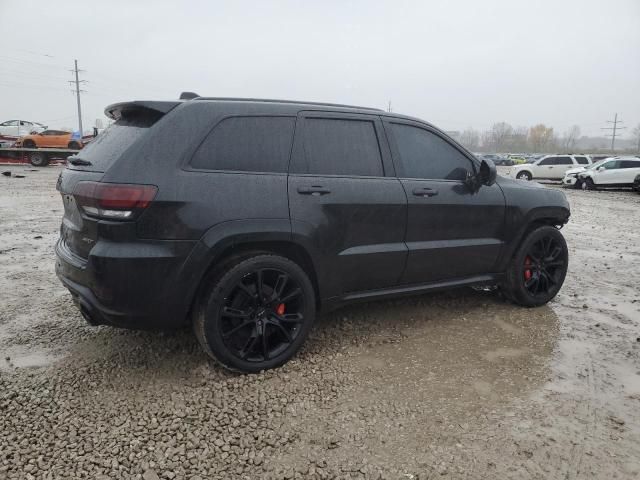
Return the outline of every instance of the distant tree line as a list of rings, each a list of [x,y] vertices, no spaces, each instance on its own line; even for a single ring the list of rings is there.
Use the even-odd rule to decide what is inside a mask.
[[[514,127],[504,121],[493,124],[491,128],[483,132],[469,128],[457,134],[457,139],[471,151],[490,152],[535,153],[568,153],[582,151],[601,152],[605,153],[610,151],[610,146],[606,138],[600,137],[596,138],[581,136],[581,131],[579,125],[574,125],[560,134],[556,133],[553,128],[542,124],[538,124],[531,127]],[[632,139],[622,139],[616,140],[616,153],[640,153],[640,124],[632,132]]]

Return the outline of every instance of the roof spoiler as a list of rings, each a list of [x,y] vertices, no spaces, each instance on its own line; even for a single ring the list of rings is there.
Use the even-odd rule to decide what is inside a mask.
[[[154,114],[160,116],[164,115],[181,103],[177,101],[131,101],[112,104],[106,107],[104,112],[107,117],[113,120],[118,120],[130,112],[144,112]]]

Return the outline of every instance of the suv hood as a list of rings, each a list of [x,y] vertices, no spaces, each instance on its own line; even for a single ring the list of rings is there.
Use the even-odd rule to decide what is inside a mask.
[[[573,168],[566,170],[565,175],[571,174],[584,172],[587,169],[584,167],[577,167]]]

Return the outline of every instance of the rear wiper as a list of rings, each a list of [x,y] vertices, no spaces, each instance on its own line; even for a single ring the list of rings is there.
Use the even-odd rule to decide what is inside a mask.
[[[71,158],[67,160],[70,161],[68,162],[75,166],[90,166],[93,164],[89,161],[78,158]]]

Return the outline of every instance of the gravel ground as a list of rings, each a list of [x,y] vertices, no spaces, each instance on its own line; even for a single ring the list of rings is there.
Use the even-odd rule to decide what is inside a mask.
[[[283,368],[261,374],[241,376],[222,371],[202,353],[190,332],[148,333],[87,326],[55,277],[53,249],[63,209],[54,184],[60,168],[50,167],[34,171],[15,166],[0,168],[24,174],[26,178],[0,177],[0,478],[51,479],[90,479],[379,478],[398,479],[461,478],[628,479],[640,477],[640,253],[640,195],[627,192],[567,192],[574,215],[564,231],[570,247],[571,265],[564,288],[551,304],[534,310],[507,305],[494,293],[465,290],[349,307],[321,318],[301,354]]]

